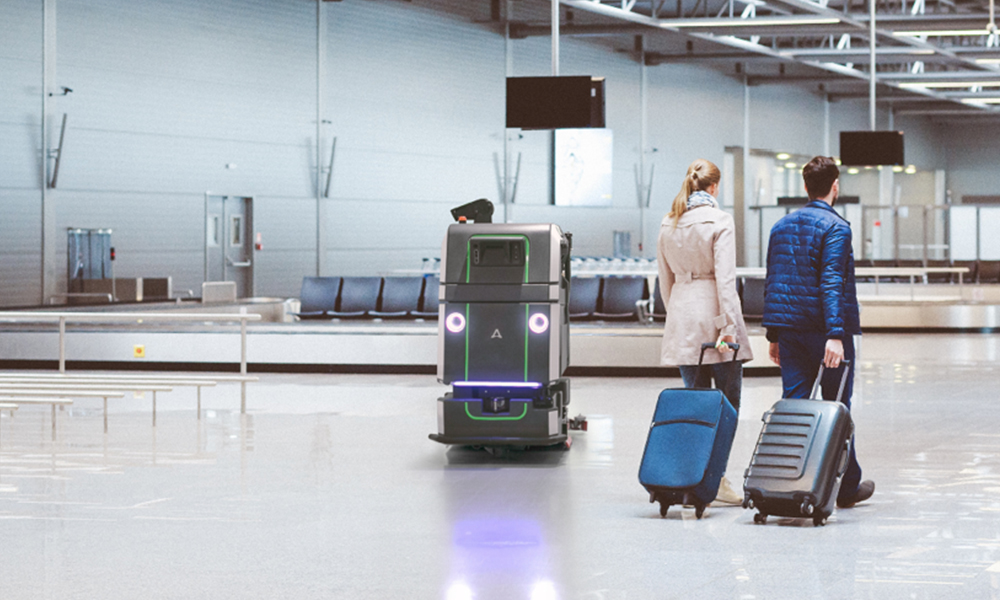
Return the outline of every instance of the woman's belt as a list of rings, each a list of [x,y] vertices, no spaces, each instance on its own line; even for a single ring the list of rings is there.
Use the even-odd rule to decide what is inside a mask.
[[[714,273],[701,274],[683,273],[677,273],[674,280],[678,283],[689,283],[694,280],[714,280],[715,276]]]

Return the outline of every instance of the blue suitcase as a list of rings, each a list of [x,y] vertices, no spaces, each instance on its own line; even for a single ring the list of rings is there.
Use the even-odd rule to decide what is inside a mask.
[[[726,468],[737,425],[737,413],[721,391],[715,389],[682,388],[663,390],[660,394],[650,428],[639,472],[639,481],[650,495],[650,503],[660,502],[660,516],[665,516],[671,504],[694,505],[697,518],[701,518],[706,505],[715,499]],[[715,344],[703,344],[702,357],[705,350]],[[738,345],[733,344],[735,361]]]

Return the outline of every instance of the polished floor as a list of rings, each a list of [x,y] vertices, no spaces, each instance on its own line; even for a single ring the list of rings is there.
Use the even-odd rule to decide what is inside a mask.
[[[58,415],[54,440],[48,408],[28,407],[0,417],[0,599],[252,598],[629,599],[1000,599],[1000,335],[864,335],[854,404],[859,460],[878,488],[872,501],[835,513],[826,527],[814,528],[810,522],[771,518],[766,525],[754,525],[750,510],[713,506],[697,521],[693,509],[672,509],[663,520],[638,483],[637,470],[656,393],[680,380],[574,378],[572,412],[587,415],[590,430],[576,434],[570,451],[527,451],[500,458],[466,448],[447,448],[426,439],[436,428],[435,398],[444,390],[431,376],[267,375],[248,388],[248,415],[239,415],[239,386],[230,385],[204,391],[204,418],[196,419],[193,389],[159,394],[157,427],[151,425],[149,397],[110,401],[109,433],[104,434],[100,400],[81,400]],[[760,414],[781,394],[778,378],[748,378],[728,478],[739,483],[758,432]]]

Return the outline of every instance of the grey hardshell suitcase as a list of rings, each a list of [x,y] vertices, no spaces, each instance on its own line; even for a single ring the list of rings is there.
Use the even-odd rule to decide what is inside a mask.
[[[847,360],[836,401],[824,401],[816,397],[823,374],[822,364],[809,399],[782,399],[763,415],[763,426],[744,481],[744,508],[756,509],[754,523],[765,523],[768,515],[803,518],[811,518],[816,526],[822,525],[833,512],[842,477],[847,468],[850,446],[854,428],[849,409],[840,402],[850,367]]]

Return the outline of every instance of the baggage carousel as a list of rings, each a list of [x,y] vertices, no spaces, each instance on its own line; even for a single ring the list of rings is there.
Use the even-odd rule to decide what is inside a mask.
[[[141,312],[261,314],[261,320],[247,324],[246,358],[250,372],[279,371],[434,374],[437,357],[437,322],[433,320],[368,320],[298,321],[290,314],[297,309],[294,299],[258,298],[227,304],[202,304],[198,302],[117,304],[71,309],[88,312],[137,312],[135,322],[66,322],[65,353],[67,369],[110,369],[238,371],[241,359],[240,324],[205,321],[141,322]],[[1000,285],[967,285],[963,286],[882,284],[877,294],[866,284],[859,284],[862,329],[866,332],[941,332],[1000,333]],[[658,366],[662,323],[583,322],[570,325],[570,376],[676,376],[677,370]],[[8,310],[0,314],[0,369],[56,368],[59,355],[59,329],[51,323],[21,322],[11,316],[23,311]],[[778,374],[777,368],[769,361],[764,330],[752,320],[747,323],[755,359],[745,365],[747,376]],[[47,307],[39,310],[63,310],[67,307]]]

